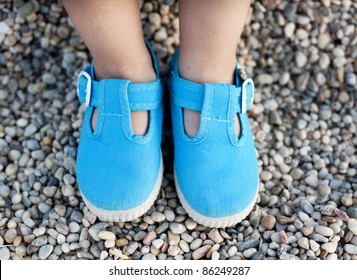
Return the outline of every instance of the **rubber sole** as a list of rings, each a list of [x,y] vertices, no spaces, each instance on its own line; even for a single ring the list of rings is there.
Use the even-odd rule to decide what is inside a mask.
[[[107,210],[99,208],[94,205],[88,201],[82,193],[82,198],[84,202],[91,212],[95,215],[101,220],[104,221],[121,222],[125,222],[133,220],[143,215],[148,211],[155,201],[159,193],[161,187],[163,176],[163,160],[161,154],[159,173],[155,184],[151,193],[146,201],[134,208],[129,209],[125,210]]]
[[[242,221],[243,219],[247,217],[253,208],[256,202],[257,197],[259,188],[259,181],[257,188],[256,193],[252,201],[244,210],[231,216],[219,217],[220,218],[205,216],[192,209],[192,208],[186,200],[183,195],[178,182],[175,169],[174,172],[174,179],[178,196],[181,203],[183,207],[187,213],[192,219],[201,224],[207,227],[216,228],[220,228],[231,227]]]

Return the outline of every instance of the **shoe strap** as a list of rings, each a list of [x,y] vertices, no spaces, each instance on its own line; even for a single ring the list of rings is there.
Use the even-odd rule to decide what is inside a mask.
[[[235,111],[238,113],[244,113],[251,108],[254,97],[254,85],[253,80],[249,78],[244,80],[240,81],[240,86],[219,84],[198,84],[180,77],[173,71],[169,80],[169,86],[171,91],[171,95],[176,105],[185,108],[197,111],[202,111],[204,100],[207,95],[207,89],[211,90],[215,88],[226,88],[227,92],[232,92],[232,95],[236,97]],[[228,98],[231,97],[227,94],[224,98]]]
[[[93,70],[88,66],[82,71],[80,73],[78,77],[77,92],[80,102],[84,103],[88,106],[100,107],[100,103],[105,101],[100,99],[106,99],[105,94],[112,95],[114,94],[110,91],[118,91],[118,93],[113,93],[119,95],[119,91],[124,88],[127,92],[127,100],[129,104],[130,110],[153,110],[159,107],[162,100],[163,90],[160,79],[147,83],[133,83],[127,80],[113,79],[106,79],[98,81],[93,79]],[[111,107],[117,104],[107,104]],[[118,97],[115,102],[120,99]],[[104,93],[100,93],[104,91]]]

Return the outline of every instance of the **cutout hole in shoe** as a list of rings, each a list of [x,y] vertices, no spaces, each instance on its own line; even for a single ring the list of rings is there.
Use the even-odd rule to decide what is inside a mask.
[[[145,136],[148,130],[150,116],[149,115],[149,111],[142,110],[139,110],[135,111],[131,111],[131,120],[132,128],[135,134],[139,136]]]
[[[234,123],[234,127],[236,134],[237,138],[239,139],[241,136],[241,128],[242,126],[241,121],[241,117],[240,119],[239,114],[235,114]]]
[[[97,124],[98,118],[98,109],[96,108],[94,108],[91,118],[91,125],[92,133],[94,132]]]
[[[189,137],[192,138],[196,136],[198,132],[200,124],[200,120],[201,114],[199,111],[189,110],[191,109],[186,109],[182,108],[183,119],[184,127],[185,134]]]

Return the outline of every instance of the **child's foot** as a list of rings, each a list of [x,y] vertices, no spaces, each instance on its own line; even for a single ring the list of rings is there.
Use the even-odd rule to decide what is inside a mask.
[[[202,83],[181,77],[178,70],[178,52],[172,60],[172,72],[169,81],[172,120],[175,152],[174,157],[174,174],[176,189],[180,200],[188,215],[199,223],[209,227],[227,227],[235,225],[246,217],[254,206],[258,190],[258,167],[253,138],[248,118],[247,111],[251,106],[254,95],[254,88],[253,81],[244,77],[239,70],[235,69],[234,83],[215,81],[208,83]]]
[[[84,202],[91,212],[102,220],[122,222],[133,220],[145,213],[153,204],[160,190],[163,173],[163,163],[161,153],[161,144],[163,109],[162,98],[163,90],[159,76],[158,68],[153,52],[149,47],[155,70],[155,77],[152,82],[136,83],[128,79],[104,78],[94,74],[94,64],[81,72],[78,79],[78,94],[80,101],[86,104],[87,108],[84,116],[77,156],[76,171],[78,185]],[[145,135],[138,138],[138,134]]]
[[[120,78],[127,79],[134,83],[146,83],[154,81],[156,79],[156,75],[152,65],[152,62],[150,56],[147,63],[140,62],[142,63],[136,67],[133,65],[130,66],[130,71],[119,71],[115,67],[111,66],[108,70],[102,70],[101,66],[96,67],[95,71],[96,79],[98,80],[112,78]],[[135,134],[142,136],[146,134],[148,128],[149,118],[149,111],[137,110],[135,111],[131,111],[131,117],[132,127]],[[92,116],[91,124],[93,132],[95,129],[98,117],[98,111],[96,107]]]

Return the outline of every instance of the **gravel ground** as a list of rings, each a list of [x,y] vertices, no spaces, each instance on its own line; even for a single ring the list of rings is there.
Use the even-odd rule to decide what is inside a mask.
[[[247,24],[237,54],[240,65],[254,78],[256,85],[256,96],[250,119],[256,141],[261,181],[258,202],[249,216],[235,227],[217,230],[201,226],[188,217],[178,200],[172,177],[172,142],[169,119],[166,118],[163,142],[166,170],[161,193],[153,207],[143,217],[129,223],[109,223],[99,221],[84,205],[76,185],[75,160],[80,128],[85,107],[78,102],[75,87],[77,74],[90,60],[88,52],[72,26],[61,4],[55,1],[0,1],[0,121],[0,259],[223,259],[357,259],[357,137],[356,133],[357,113],[356,109],[357,87],[357,2],[350,0],[295,1],[263,0],[253,2]],[[163,76],[169,72],[166,63],[179,45],[177,3],[162,1],[141,3],[145,34],[152,44],[159,60]]]

